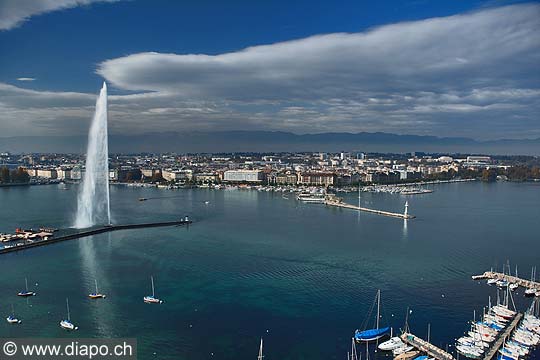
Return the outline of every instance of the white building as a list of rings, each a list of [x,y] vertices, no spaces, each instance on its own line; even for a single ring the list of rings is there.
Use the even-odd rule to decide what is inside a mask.
[[[224,181],[229,182],[251,182],[258,183],[264,181],[264,173],[260,170],[247,170],[241,169],[239,170],[228,170],[224,172]]]

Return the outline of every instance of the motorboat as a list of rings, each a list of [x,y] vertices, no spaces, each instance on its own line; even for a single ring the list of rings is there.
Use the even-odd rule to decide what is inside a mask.
[[[378,348],[383,351],[391,351],[405,345],[403,341],[398,337],[392,337],[390,339],[379,344]]]

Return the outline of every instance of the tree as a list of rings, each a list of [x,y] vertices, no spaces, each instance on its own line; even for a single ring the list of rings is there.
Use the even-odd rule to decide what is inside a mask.
[[[487,182],[492,182],[496,181],[497,175],[497,173],[495,169],[484,169],[482,172],[482,178],[481,176],[482,181]]]
[[[8,168],[6,167],[2,167],[0,170],[0,182],[3,183],[10,183],[11,181],[10,172]]]

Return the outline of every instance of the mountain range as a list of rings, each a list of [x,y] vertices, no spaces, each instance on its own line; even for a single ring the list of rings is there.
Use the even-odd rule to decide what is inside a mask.
[[[458,137],[444,137],[413,135],[405,135],[377,132],[344,133],[340,132],[298,135],[289,132],[271,131],[233,131],[199,132],[183,132],[149,133],[137,135],[109,135],[109,152],[114,153],[161,153],[165,152],[188,153],[250,152],[299,152],[303,151],[316,152],[360,151],[365,152],[397,153],[416,152],[464,153],[474,153],[506,155],[540,155],[540,139],[506,139],[483,141]],[[0,137],[0,152],[8,151],[14,153],[85,153],[87,140],[86,136],[19,136],[17,137]]]

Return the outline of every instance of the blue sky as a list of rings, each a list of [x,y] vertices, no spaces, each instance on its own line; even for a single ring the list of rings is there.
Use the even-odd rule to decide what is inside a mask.
[[[539,3],[501,1],[135,1],[58,0],[59,9],[49,8],[40,1],[0,0],[0,136],[34,135],[55,133],[78,134],[86,131],[97,92],[104,78],[109,84],[111,133],[142,133],[150,131],[233,130],[243,129],[291,131],[297,133],[336,131],[381,131],[406,134],[425,134],[441,136],[465,136],[482,139],[540,137],[539,102],[540,87],[538,69],[540,16]],[[17,78],[31,78],[36,80],[20,82]]]

